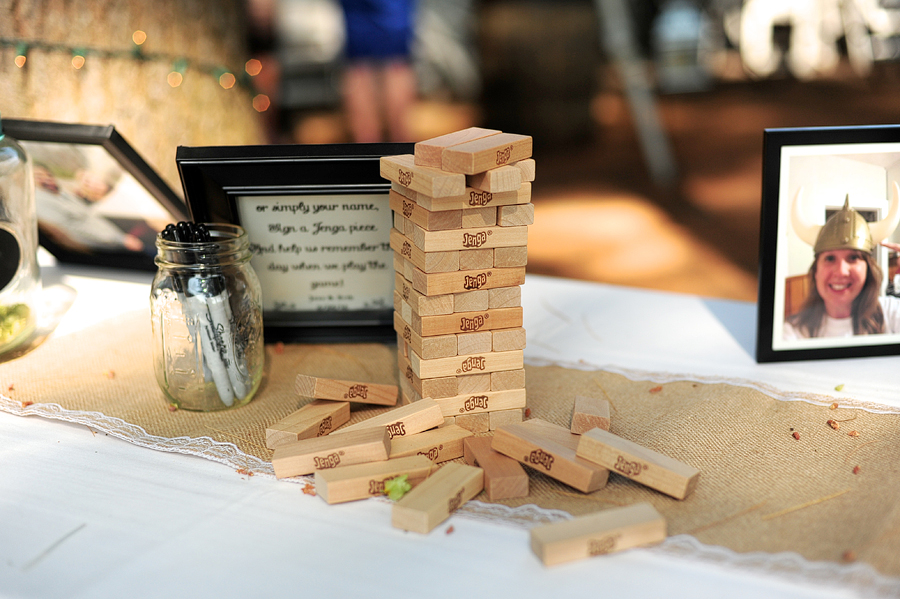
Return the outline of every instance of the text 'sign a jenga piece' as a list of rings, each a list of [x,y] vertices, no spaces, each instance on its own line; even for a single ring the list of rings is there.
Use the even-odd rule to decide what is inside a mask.
[[[271,449],[281,444],[302,439],[323,436],[350,420],[350,403],[345,401],[314,400],[281,420],[266,428],[266,446]]]
[[[609,431],[610,427],[610,408],[608,400],[584,396],[576,396],[571,423],[570,429],[573,433],[582,434],[594,428],[598,428]]]
[[[577,447],[577,455],[581,458],[599,465],[649,487],[678,499],[684,499],[695,489],[700,476],[700,470],[677,460],[601,429],[596,428],[583,433]]]
[[[442,153],[442,170],[450,172],[471,175],[532,157],[532,138],[528,136],[509,133],[501,133],[496,135],[452,146],[444,149]]]
[[[527,474],[518,462],[491,449],[491,437],[472,437],[464,440],[464,459],[468,465],[481,467],[484,471],[484,485],[487,496],[490,501],[529,496],[529,480]]]
[[[440,408],[433,399],[428,398],[397,408],[335,431],[331,436],[337,436],[375,427],[376,428],[386,427],[390,439],[402,436],[415,434],[441,425],[444,418]]]
[[[398,397],[398,387],[394,385],[355,381],[338,380],[300,374],[296,376],[294,388],[299,397],[382,405],[395,405]]]
[[[415,164],[437,168],[441,168],[441,158],[442,152],[445,148],[500,133],[498,130],[475,127],[465,129],[436,137],[416,143],[414,148]]]
[[[404,187],[432,198],[458,196],[463,194],[466,188],[464,175],[455,173],[447,172],[434,168],[415,165],[413,155],[398,155],[396,156],[385,156],[380,159],[380,175]]]
[[[630,506],[606,510],[568,520],[532,528],[530,532],[532,550],[544,564],[548,566],[599,555],[604,555],[632,548],[656,544],[665,540],[667,532],[665,519],[648,503],[640,503]]]
[[[483,469],[453,462],[450,462],[441,467],[422,483],[399,500],[392,508],[392,525],[399,529],[426,534],[445,520],[455,511],[483,490]]]
[[[357,431],[340,435],[330,435],[302,440],[277,446],[272,457],[272,463],[276,478],[282,478],[310,474],[319,469],[328,469],[340,466],[377,461],[388,460],[390,448],[390,438],[386,429],[382,427]]]
[[[316,470],[315,479],[316,494],[328,503],[333,504],[364,499],[385,494],[385,481],[406,474],[409,485],[415,487],[429,476],[433,466],[432,462],[427,457],[414,455],[384,461],[338,467],[330,470]]]

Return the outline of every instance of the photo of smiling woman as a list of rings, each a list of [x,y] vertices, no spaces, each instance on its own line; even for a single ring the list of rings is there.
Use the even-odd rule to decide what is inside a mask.
[[[811,225],[801,212],[803,188],[798,190],[792,206],[791,217],[792,228],[801,239],[813,247],[814,258],[807,275],[808,292],[805,300],[797,312],[787,317],[784,324],[784,340],[793,340],[818,337],[846,337],[863,335],[900,333],[900,298],[881,294],[883,273],[875,258],[875,251],[880,244],[894,251],[900,251],[900,245],[885,241],[892,233],[900,220],[900,186],[894,181],[892,188],[892,195],[887,215],[880,221],[868,223],[860,213],[850,207],[848,194],[841,209],[828,218],[824,225]]]

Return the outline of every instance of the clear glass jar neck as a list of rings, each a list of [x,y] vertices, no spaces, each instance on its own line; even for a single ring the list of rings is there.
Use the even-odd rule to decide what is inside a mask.
[[[170,241],[158,235],[156,239],[157,255],[155,262],[159,268],[173,269],[218,268],[242,264],[250,260],[251,255],[248,237],[245,231],[237,225],[223,224],[207,224],[212,240],[208,242],[186,242]]]

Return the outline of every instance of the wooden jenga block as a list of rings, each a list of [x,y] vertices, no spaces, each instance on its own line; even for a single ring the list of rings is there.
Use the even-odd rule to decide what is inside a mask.
[[[473,270],[490,268],[494,266],[494,249],[477,249],[475,250],[461,250],[459,253],[459,270]]]
[[[389,193],[389,205],[392,211],[408,221],[426,230],[440,230],[457,229],[462,227],[462,210],[433,212],[425,209],[412,200],[391,189]]]
[[[405,406],[399,407],[346,427],[334,431],[331,436],[341,435],[365,429],[385,427],[388,432],[390,439],[415,434],[438,426],[443,423],[443,415],[440,408],[433,399],[425,399]]]
[[[407,234],[407,226],[411,227],[411,222],[409,225],[409,220],[404,217],[400,213],[394,212],[393,215],[393,226],[405,234]],[[411,228],[409,229],[411,232]]]
[[[522,178],[523,182],[532,182],[535,180],[536,168],[535,160],[532,158],[528,158],[517,162],[512,165],[518,168],[522,174]]]
[[[519,408],[518,409],[502,410],[489,412],[490,416],[490,430],[494,431],[503,426],[511,424],[517,424],[523,422],[523,409]]]
[[[443,135],[416,143],[414,147],[415,164],[420,165],[441,168],[441,158],[442,152],[445,148],[500,133],[498,130],[474,127],[469,128]]]
[[[595,428],[582,434],[577,450],[577,455],[581,458],[597,464],[642,484],[678,499],[684,499],[695,489],[700,476],[700,470],[677,460],[601,429]]]
[[[507,352],[492,352],[484,354],[465,356],[460,356],[427,360],[423,359],[414,352],[410,352],[409,360],[414,373],[422,379],[426,379],[471,374],[481,374],[499,371],[523,368],[523,352],[520,350]]]
[[[427,252],[418,248],[405,236],[394,227],[390,233],[389,240],[391,249],[402,256],[418,268],[427,273],[438,272],[451,272],[459,270],[459,251],[437,251]]]
[[[534,204],[530,203],[511,206],[502,206],[497,209],[497,224],[502,227],[530,225],[534,223]]]
[[[450,514],[483,490],[483,469],[453,462],[450,462],[441,467],[422,483],[392,506],[392,526],[401,529],[426,534],[448,518]]]
[[[498,391],[514,389],[525,389],[525,373],[524,369],[511,370],[491,373],[490,378],[490,390],[494,391]]]
[[[452,314],[454,311],[454,295],[431,296],[427,296],[413,289],[411,282],[400,273],[395,274],[395,292],[399,294],[404,302],[408,303],[414,313],[424,316],[430,316],[444,314]]]
[[[472,437],[464,440],[464,460],[468,465],[481,467],[484,471],[484,487],[487,497],[490,501],[529,496],[529,479],[527,474],[518,462],[491,449],[491,437]]]
[[[348,421],[350,417],[350,404],[346,401],[314,400],[277,422],[266,428],[266,447],[273,449],[277,446],[289,442],[325,435]]]
[[[411,280],[415,275],[417,268],[409,261],[397,252],[393,252],[393,267],[397,276],[398,275],[406,280]]]
[[[441,167],[444,171],[471,175],[532,157],[532,138],[528,136],[509,133],[500,133],[495,135],[455,145],[443,149]]]
[[[521,327],[516,328],[502,329],[492,331],[492,351],[504,351],[523,350],[526,345],[526,334],[525,329]]]
[[[453,334],[519,327],[523,325],[523,311],[521,307],[471,312],[455,312],[451,315],[421,316],[414,314],[410,324],[413,330],[424,337],[438,335]]]
[[[517,190],[521,185],[523,181],[523,169],[519,168],[517,165],[508,165],[499,167],[486,171],[472,175],[467,175],[467,186],[495,193],[500,192]]]
[[[417,333],[407,324],[399,313],[394,312],[394,329],[416,354],[425,359],[430,359],[455,356],[458,352],[458,340],[457,335],[447,335],[423,337]]]
[[[395,181],[391,181],[391,190],[410,200],[416,201],[418,194],[417,192],[405,186],[401,185]]]
[[[314,477],[316,494],[329,504],[333,504],[364,499],[385,494],[385,481],[407,474],[407,482],[414,488],[430,475],[433,465],[426,457],[414,455],[385,461],[337,467],[329,470],[316,470]]]
[[[465,176],[429,167],[415,165],[413,155],[398,155],[396,156],[385,156],[380,159],[380,171],[381,177],[388,179],[412,190],[433,197],[451,197],[463,194],[465,190]]]
[[[521,462],[534,469],[576,489],[586,493],[592,492],[606,485],[608,476],[608,470],[577,456],[574,447],[559,442],[550,434],[540,428],[529,425],[530,420],[522,423],[503,426],[495,430],[492,445],[493,449]]]
[[[667,533],[666,520],[649,503],[639,503],[629,506],[610,509],[572,519],[534,527],[530,532],[532,550],[544,564],[548,566],[599,555],[604,555],[632,548],[653,545],[665,540]]]
[[[276,478],[281,478],[309,474],[316,470],[334,468],[338,466],[386,460],[388,459],[390,447],[390,437],[386,428],[378,427],[339,435],[331,434],[321,437],[305,439],[277,446],[274,450],[272,463]]]
[[[471,249],[482,249],[502,247],[525,246],[527,243],[528,227],[486,227],[467,229],[460,229],[449,231],[427,231],[415,226],[412,242],[415,247],[426,253],[455,251]]]
[[[490,422],[489,413],[485,412],[481,413],[463,414],[456,415],[456,425],[461,427],[474,433],[487,433],[490,429]]]
[[[429,398],[438,399],[460,395],[458,383],[459,377],[453,376],[422,380],[414,374],[409,360],[409,356],[398,351],[398,364],[401,380],[405,381],[417,393],[423,398]]]
[[[461,211],[461,228],[467,229],[497,226],[498,212],[498,208],[494,206],[488,206],[489,207],[467,209]]]
[[[466,395],[478,393],[485,393],[491,390],[490,385],[491,381],[491,377],[490,373],[484,373],[480,374],[471,374],[463,376],[459,376],[455,377],[457,381],[457,395]]]
[[[435,400],[441,408],[442,412],[445,416],[451,416],[475,413],[495,413],[519,408],[520,416],[519,421],[521,421],[521,410],[526,404],[526,393],[524,388],[504,391],[488,391],[464,394],[453,397],[437,399]]]
[[[514,307],[521,306],[521,286],[512,286],[510,287],[498,288],[488,290],[489,296],[489,308]]]
[[[527,246],[517,246],[515,247],[496,248],[494,251],[494,266],[499,268],[518,267],[523,267],[527,265]]]
[[[525,279],[525,267],[507,268],[494,268],[486,270],[460,271],[449,273],[426,273],[414,267],[410,281],[414,289],[427,296],[433,296],[460,293],[468,291],[522,285]]]
[[[484,289],[453,294],[453,312],[475,312],[488,310],[489,304],[489,290]]]
[[[455,417],[451,416],[452,417],[447,417],[445,416],[444,420],[444,424],[439,427],[440,428],[449,426],[455,424]]]
[[[318,399],[323,399],[380,405],[396,405],[398,389],[396,385],[382,384],[367,382],[341,380],[310,376],[299,374],[295,380],[295,391],[300,397]]]
[[[451,423],[432,430],[405,437],[399,437],[391,441],[390,454],[392,458],[413,455],[423,456],[435,464],[459,458],[463,456],[463,443],[465,439],[470,437],[474,434],[470,431]]]
[[[580,436],[572,433],[570,429],[539,418],[531,418],[524,424],[530,429],[556,442],[566,446],[577,452],[578,443],[580,442]]]
[[[582,434],[594,428],[598,428],[609,431],[610,427],[610,408],[608,400],[584,396],[576,396],[573,411],[570,428],[573,433]]]
[[[492,331],[483,331],[471,333],[462,333],[456,335],[457,341],[457,350],[456,355],[466,355],[486,353],[492,351]],[[426,356],[422,355],[423,359]]]
[[[515,191],[493,193],[472,188],[466,188],[462,194],[441,198],[433,197],[423,194],[415,193],[415,200],[417,204],[428,210],[433,211],[458,210],[481,207],[523,204],[531,202],[532,194],[532,183],[523,183],[521,187]],[[398,191],[402,195],[407,195],[402,191]]]

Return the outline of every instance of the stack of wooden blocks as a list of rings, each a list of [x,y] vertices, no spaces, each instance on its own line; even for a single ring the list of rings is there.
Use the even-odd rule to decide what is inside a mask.
[[[415,144],[415,154],[381,158],[381,175],[393,183],[389,199],[395,222],[389,239],[395,258],[394,328],[397,332],[401,390],[404,403],[431,397],[440,405],[446,420],[477,434],[522,421],[526,403],[523,352],[525,345],[520,285],[524,284],[528,228],[535,216],[530,192],[535,170],[531,137],[474,127]]]

